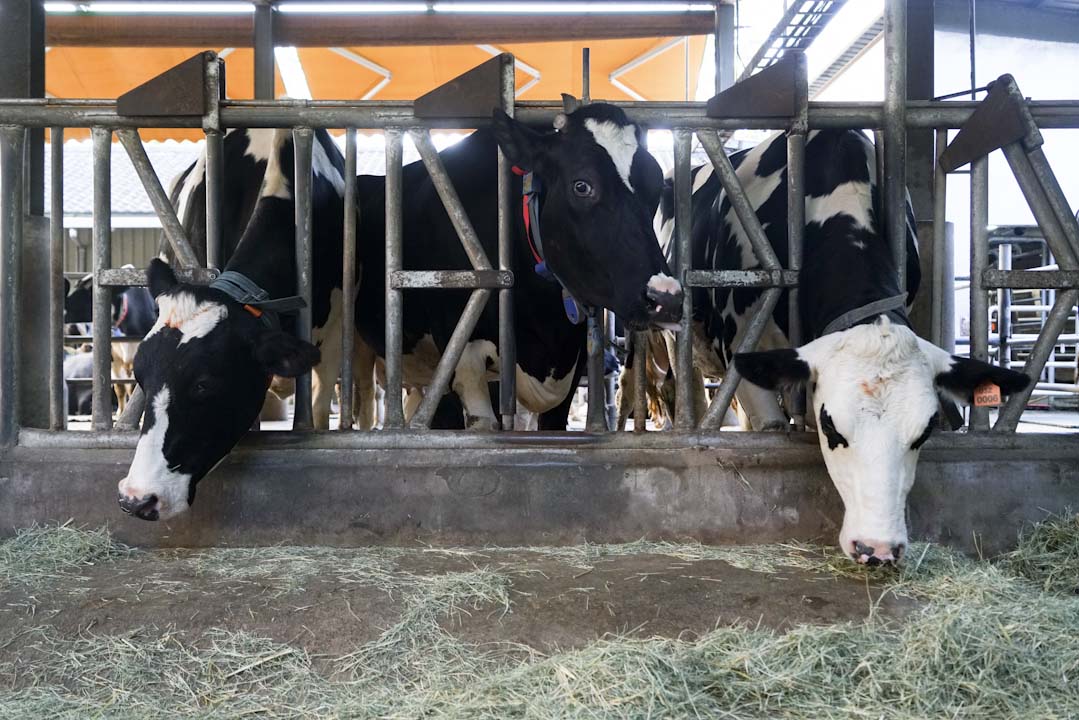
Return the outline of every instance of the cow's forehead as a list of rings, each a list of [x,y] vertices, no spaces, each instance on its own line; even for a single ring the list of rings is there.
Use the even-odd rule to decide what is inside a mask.
[[[630,174],[634,156],[638,149],[636,127],[631,124],[620,124],[611,120],[598,120],[594,118],[587,118],[584,122],[585,127],[591,134],[595,142],[605,151],[612,161],[622,181],[631,192],[635,191],[630,180]]]
[[[170,328],[180,331],[179,346],[207,335],[215,329],[228,315],[228,307],[222,303],[214,300],[198,298],[193,292],[184,290],[158,295],[157,302],[159,311],[158,320],[144,338],[148,340],[163,329]]]

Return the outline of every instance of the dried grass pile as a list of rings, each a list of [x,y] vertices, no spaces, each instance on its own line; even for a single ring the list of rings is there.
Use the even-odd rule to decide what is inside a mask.
[[[108,530],[103,528],[90,530],[65,524],[53,526],[33,526],[18,530],[14,536],[0,543],[0,576],[5,582],[31,587],[37,587],[56,580],[67,582],[78,579],[77,571],[82,568],[129,554],[132,549],[113,541]]]
[[[74,641],[40,631],[23,640],[35,660],[30,671],[0,666],[0,717],[221,717],[546,719],[551,718],[1071,718],[1079,715],[1079,601],[1061,568],[1074,567],[1079,524],[1072,518],[1054,520],[1025,533],[1017,550],[996,562],[974,561],[942,549],[916,545],[902,571],[878,574],[890,592],[919,599],[918,609],[899,621],[874,614],[861,623],[799,626],[784,633],[753,627],[720,628],[694,641],[610,637],[578,650],[545,655],[523,647],[466,644],[455,637],[448,619],[461,612],[484,612],[495,622],[500,614],[512,611],[513,569],[483,567],[480,552],[460,551],[477,564],[472,570],[427,576],[399,570],[392,560],[400,550],[371,551],[351,577],[401,595],[404,613],[377,639],[344,656],[316,662],[300,649],[237,633],[215,631],[194,641],[167,632],[144,629],[120,636],[86,635]],[[711,559],[721,553],[746,568],[774,569],[776,562],[826,573],[865,574],[829,550],[793,545],[763,548],[723,548],[656,543],[526,550],[550,554],[583,566],[628,552],[668,554],[681,559]],[[276,563],[285,563],[290,549],[279,548]]]

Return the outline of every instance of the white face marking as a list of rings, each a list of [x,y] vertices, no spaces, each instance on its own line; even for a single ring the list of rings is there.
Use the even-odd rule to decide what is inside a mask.
[[[655,274],[649,280],[647,284],[647,288],[659,293],[672,294],[676,294],[682,292],[682,286],[678,281],[671,277],[664,274]]]
[[[161,520],[178,515],[188,509],[188,497],[191,475],[169,469],[164,453],[164,444],[169,422],[168,411],[170,396],[168,388],[162,388],[153,399],[154,425],[140,437],[128,475],[119,482],[118,490],[122,495],[133,498],[144,498],[152,494],[158,497],[157,509]]]
[[[862,325],[818,339],[800,349],[798,355],[810,365],[815,385],[813,390],[814,416],[820,425],[822,406],[847,445],[839,443],[832,449],[823,430],[818,431],[822,452],[830,475],[843,500],[846,511],[839,543],[846,554],[852,554],[855,541],[876,548],[878,555],[886,555],[894,545],[907,544],[905,501],[914,480],[919,451],[910,447],[923,432],[938,406],[931,363],[911,329],[891,324],[886,317],[871,325]]]
[[[634,156],[638,148],[635,126],[631,125],[622,126],[610,121],[597,122],[594,118],[585,119],[585,126],[592,134],[596,142],[608,153],[627,188],[632,192],[634,191],[629,178]]]
[[[145,337],[144,342],[166,327],[181,331],[180,345],[197,338],[206,337],[228,314],[228,308],[224,305],[211,301],[198,302],[192,293],[180,292],[172,295],[164,294],[157,298],[159,313],[157,320]]]

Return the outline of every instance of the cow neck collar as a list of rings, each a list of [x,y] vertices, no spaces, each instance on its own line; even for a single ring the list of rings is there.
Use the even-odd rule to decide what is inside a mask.
[[[522,211],[526,240],[535,263],[534,268],[535,273],[544,279],[561,287],[563,306],[568,320],[575,325],[580,324],[589,311],[578,302],[549,268],[544,257],[540,224],[541,183],[536,173],[514,166],[511,171],[522,177]]]
[[[244,274],[237,271],[226,270],[208,286],[221,291],[244,307],[247,312],[261,320],[263,324],[272,329],[280,329],[279,314],[295,312],[306,307],[306,303],[301,296],[290,296],[271,299],[269,293]]]
[[[874,301],[848,311],[834,319],[826,325],[821,334],[823,336],[831,333],[843,331],[873,319],[882,314],[886,315],[905,326],[909,324],[905,309],[907,293],[904,293]]]

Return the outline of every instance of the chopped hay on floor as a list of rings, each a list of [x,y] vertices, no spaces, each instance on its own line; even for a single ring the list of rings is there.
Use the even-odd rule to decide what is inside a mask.
[[[52,581],[62,579],[67,583],[78,578],[77,571],[82,568],[129,554],[133,550],[114,541],[106,528],[91,530],[64,524],[60,525],[33,526],[18,530],[14,536],[0,543],[0,576],[5,582],[31,587],[39,587]]]
[[[405,612],[375,640],[319,668],[301,648],[218,629],[192,641],[165,629],[141,628],[122,635],[83,634],[73,640],[42,630],[25,635],[18,660],[0,664],[0,717],[82,718],[86,717],[441,718],[507,719],[588,718],[1066,718],[1079,716],[1079,599],[1069,592],[1079,540],[1079,521],[1055,519],[1023,534],[1018,550],[994,562],[975,561],[943,549],[915,543],[901,571],[872,571],[886,592],[917,598],[921,607],[899,621],[874,613],[864,622],[797,626],[785,632],[747,626],[717,629],[694,641],[608,637],[577,650],[545,654],[517,646],[465,644],[452,634],[453,618],[461,613],[485,613],[493,623],[512,610],[513,567],[483,565],[484,551],[452,550],[473,562],[472,569],[426,576],[398,568],[401,549],[369,549],[339,559],[341,576],[399,593]],[[777,564],[864,578],[868,574],[833,550],[795,544],[740,549],[644,542],[626,545],[515,549],[587,567],[611,555],[638,553],[667,555],[684,560],[727,559],[745,568],[771,572]],[[271,577],[303,564],[295,556],[306,550],[321,558],[322,549],[260,549]],[[219,559],[211,549],[197,559],[207,573]]]

